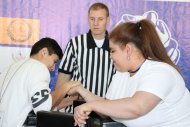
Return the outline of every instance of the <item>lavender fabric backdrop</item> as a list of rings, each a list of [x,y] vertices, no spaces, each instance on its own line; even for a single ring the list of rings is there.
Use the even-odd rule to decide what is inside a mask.
[[[170,2],[164,1],[126,0],[60,0],[0,0],[0,17],[7,18],[32,19],[39,20],[39,38],[37,36],[36,39],[38,39],[44,37],[51,37],[57,40],[61,46],[64,52],[64,50],[70,38],[74,36],[88,31],[87,12],[89,7],[92,3],[99,2],[103,2],[109,7],[110,11],[111,22],[107,28],[109,32],[115,25],[121,22],[130,21],[135,21],[141,19],[146,18],[152,21],[157,29],[163,43],[172,59],[178,66],[181,70],[184,76],[187,87],[190,90],[190,47],[190,6],[190,2]],[[0,74],[4,68],[14,62],[13,58],[23,59],[28,58],[31,46],[26,41],[24,46],[22,45],[14,44],[6,42],[0,38]],[[51,82],[51,89],[53,89],[56,81],[57,75],[57,70],[51,74],[52,79]],[[33,34],[38,31],[32,30]],[[10,50],[15,52],[9,53]],[[0,31],[2,31],[1,27]]]

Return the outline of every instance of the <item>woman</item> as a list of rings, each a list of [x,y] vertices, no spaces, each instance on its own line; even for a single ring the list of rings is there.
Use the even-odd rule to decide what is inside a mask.
[[[121,122],[128,127],[190,127],[190,94],[188,90],[185,86],[185,83],[179,70],[175,64],[171,61],[153,25],[147,20],[142,20],[136,23],[129,22],[124,23],[116,27],[110,34],[110,46],[111,52],[110,54],[114,64],[118,72],[114,76],[112,82],[106,95],[106,100],[102,98],[95,96],[80,86],[75,87],[68,92],[72,94],[78,93],[88,102],[75,108],[74,119],[75,117],[75,124],[79,125],[84,124],[90,112],[94,111],[100,114],[108,116],[117,121]]]

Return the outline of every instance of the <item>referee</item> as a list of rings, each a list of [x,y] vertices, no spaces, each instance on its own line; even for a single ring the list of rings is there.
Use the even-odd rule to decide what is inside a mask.
[[[57,79],[56,90],[61,85],[70,80],[79,81],[84,85],[84,87],[93,93],[102,97],[104,97],[111,81],[112,77],[115,72],[115,69],[112,62],[110,58],[109,49],[109,45],[108,34],[106,30],[106,27],[109,22],[109,11],[107,6],[102,3],[96,3],[92,5],[91,6],[88,11],[88,19],[90,28],[89,32],[81,35],[79,35],[71,39],[67,45],[61,62],[59,68],[58,81]],[[62,108],[69,105],[72,105],[73,100],[77,99],[75,98],[77,97],[68,97],[62,101],[58,106],[58,108]],[[73,108],[71,108],[66,107],[66,112],[71,112]]]

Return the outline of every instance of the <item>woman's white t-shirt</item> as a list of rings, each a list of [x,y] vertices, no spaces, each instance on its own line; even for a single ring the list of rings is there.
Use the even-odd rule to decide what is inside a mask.
[[[146,60],[139,70],[134,76],[130,77],[128,72],[117,72],[114,76],[111,83],[107,93],[106,98],[111,100],[128,97],[132,97],[136,91],[143,91],[151,93],[161,98],[161,102],[151,111],[145,115],[135,119],[129,120],[124,120],[112,118],[115,120],[123,123],[128,127],[190,127],[190,94],[188,90],[185,86],[185,82],[181,76],[174,68],[169,65],[165,63],[148,60]]]

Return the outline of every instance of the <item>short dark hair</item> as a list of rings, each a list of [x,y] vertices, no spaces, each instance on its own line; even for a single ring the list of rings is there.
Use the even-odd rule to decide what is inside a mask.
[[[108,17],[109,15],[109,10],[107,6],[105,4],[101,3],[95,3],[91,5],[88,11],[89,14],[91,10],[97,10],[102,9],[106,10],[106,13]]]
[[[55,54],[58,55],[59,59],[61,59],[63,55],[62,49],[61,48],[57,42],[57,41],[51,38],[45,37],[47,38],[43,38],[41,39],[33,45],[31,51],[30,56],[31,56],[38,53],[42,48],[47,48],[49,53],[49,55]]]

